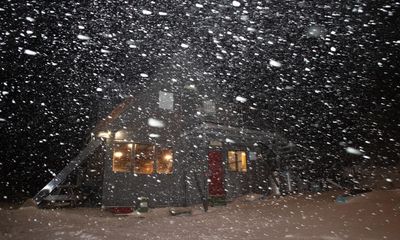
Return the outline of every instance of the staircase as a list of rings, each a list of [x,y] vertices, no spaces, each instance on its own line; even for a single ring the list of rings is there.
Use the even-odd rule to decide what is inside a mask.
[[[275,147],[274,152],[277,156],[280,162],[280,166],[285,168],[290,166],[292,161],[293,162],[297,160],[295,159],[298,159],[297,153],[295,147],[297,147],[293,143],[289,141],[290,142],[279,142]]]
[[[271,146],[271,150],[273,151],[276,156],[276,169],[279,173],[281,179],[279,189],[280,194],[287,194],[295,191],[295,184],[293,180],[295,176],[293,172],[295,164],[298,159],[298,155],[296,149],[296,145],[290,141],[280,140]]]
[[[86,159],[102,144],[103,140],[99,139],[95,139],[90,142],[74,159],[69,162],[67,166],[59,173],[43,188],[35,195],[33,199],[38,207],[43,201],[54,202],[67,202],[71,203],[71,205],[75,204],[78,197],[71,185],[66,186],[62,185],[66,180],[69,175]]]

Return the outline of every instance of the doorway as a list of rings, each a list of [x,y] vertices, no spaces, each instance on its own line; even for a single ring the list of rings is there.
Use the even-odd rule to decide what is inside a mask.
[[[215,196],[225,196],[225,191],[223,185],[223,179],[224,181],[223,175],[224,173],[222,165],[222,152],[218,150],[213,150],[208,152],[208,157],[209,181],[209,195],[210,197]]]

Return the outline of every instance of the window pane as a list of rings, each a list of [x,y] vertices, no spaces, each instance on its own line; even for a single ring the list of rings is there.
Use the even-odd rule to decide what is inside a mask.
[[[210,114],[215,114],[216,112],[215,103],[213,101],[207,100],[203,102],[203,108],[205,113]]]
[[[166,92],[160,91],[159,92],[159,108],[170,110],[173,110],[173,106],[174,102],[173,93]]]
[[[154,147],[153,145],[141,144],[135,144],[135,149],[134,168],[134,172],[140,174],[152,174],[153,172],[154,158]]]
[[[113,171],[116,172],[130,172],[132,169],[132,163],[131,159],[132,151],[132,144],[119,144],[114,146],[113,157]]]
[[[247,163],[246,152],[242,151],[238,151],[237,154],[237,158],[239,166],[239,171],[243,172],[247,172]]]
[[[254,161],[252,160],[257,160],[257,152],[249,152],[249,160]]]
[[[237,167],[236,160],[235,151],[228,151],[228,169],[231,171],[237,171]]]
[[[166,174],[171,174],[173,170],[172,168],[173,166],[173,153],[171,149],[163,149],[162,148],[161,153],[158,157],[157,162],[157,173]]]

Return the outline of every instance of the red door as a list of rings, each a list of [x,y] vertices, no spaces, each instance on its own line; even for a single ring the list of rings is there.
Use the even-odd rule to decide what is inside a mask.
[[[222,159],[222,155],[221,151],[215,150],[208,152],[209,177],[210,181],[209,182],[209,195],[212,196],[224,196],[225,192],[223,186],[223,176]]]

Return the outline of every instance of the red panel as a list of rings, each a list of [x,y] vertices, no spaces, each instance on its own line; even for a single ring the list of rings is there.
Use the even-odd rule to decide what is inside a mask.
[[[126,214],[131,213],[133,212],[133,208],[129,207],[114,207],[110,209],[111,212],[115,214]]]
[[[222,155],[221,151],[213,150],[215,151],[211,151],[208,153],[209,175],[209,180],[210,178],[209,187],[209,195],[212,196],[221,196],[225,195],[225,193],[223,185],[223,176],[222,159]]]

